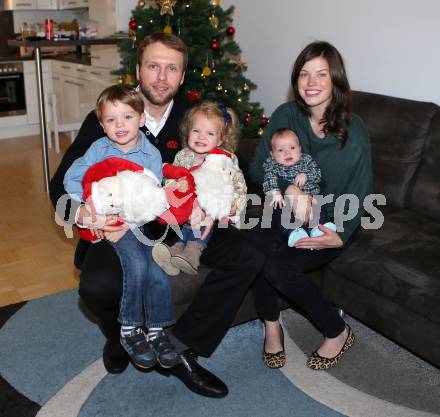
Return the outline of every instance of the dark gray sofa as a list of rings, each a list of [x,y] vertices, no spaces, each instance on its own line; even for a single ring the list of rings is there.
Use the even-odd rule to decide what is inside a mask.
[[[378,230],[361,230],[356,241],[346,250],[344,254],[321,271],[310,275],[333,303],[357,319],[432,363],[440,367],[440,126],[440,108],[434,104],[408,100],[354,91],[353,110],[362,117],[369,131],[372,146],[374,177],[374,192],[386,195],[387,206],[380,207],[385,219],[383,226]],[[179,315],[184,310],[209,270],[202,267],[198,276],[192,277],[181,275],[173,278],[176,310]],[[242,167],[245,173],[259,139],[241,140],[238,153]],[[249,293],[236,317],[235,324],[252,319],[257,316]]]

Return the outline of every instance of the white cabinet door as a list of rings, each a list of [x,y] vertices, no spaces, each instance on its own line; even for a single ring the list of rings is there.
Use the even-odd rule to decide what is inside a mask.
[[[128,25],[132,10],[138,5],[138,0],[89,0],[89,18],[99,22],[98,31],[99,36],[102,37],[108,36],[117,32],[128,32]]]
[[[37,0],[37,7],[38,9],[49,10],[56,10],[58,7],[58,0]]]
[[[90,48],[91,62],[92,66],[106,68],[114,70],[120,67],[120,55],[118,49],[116,45],[92,45]]]
[[[117,76],[111,74],[111,70],[102,68],[89,67],[88,72],[88,77],[91,83],[91,95],[93,102],[93,106],[94,106],[98,97],[105,88],[113,84],[117,84]]]
[[[3,9],[6,10],[33,10],[37,8],[37,0],[4,0]]]

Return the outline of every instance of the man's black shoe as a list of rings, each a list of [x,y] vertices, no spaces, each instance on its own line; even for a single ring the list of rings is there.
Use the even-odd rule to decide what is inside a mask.
[[[129,357],[120,343],[119,340],[107,340],[104,346],[103,351],[103,362],[107,372],[114,374],[118,374],[123,372],[127,367],[129,363]]]
[[[169,371],[173,375],[180,379],[191,391],[203,396],[220,398],[225,397],[228,393],[228,388],[219,378],[209,371],[198,364],[191,352],[187,351],[180,354],[181,360],[181,364]]]

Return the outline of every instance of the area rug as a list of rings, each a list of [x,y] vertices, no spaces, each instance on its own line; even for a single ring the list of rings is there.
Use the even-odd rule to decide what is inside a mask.
[[[258,320],[234,327],[230,330],[213,356],[209,359],[201,358],[200,362],[226,381],[231,393],[223,399],[208,399],[192,393],[176,378],[163,376],[156,372],[140,372],[131,366],[121,375],[106,374],[101,356],[104,339],[97,326],[82,308],[75,290],[0,309],[0,416],[5,417],[142,417],[146,416],[201,417],[269,416],[316,417],[357,416],[365,417],[398,415],[411,417],[432,416],[436,414],[410,408],[404,405],[360,391],[353,383],[344,384],[344,376],[312,371],[305,367],[305,351],[309,350],[308,343],[315,343],[312,327],[306,322],[301,325],[301,319],[294,315],[283,314],[283,321],[286,328],[286,348],[288,355],[288,363],[283,371],[268,369],[261,360],[262,327]],[[297,343],[291,332],[300,335],[300,329],[309,335]],[[355,357],[355,347],[348,353]],[[354,363],[348,359],[342,363]],[[386,414],[376,414],[385,410]]]

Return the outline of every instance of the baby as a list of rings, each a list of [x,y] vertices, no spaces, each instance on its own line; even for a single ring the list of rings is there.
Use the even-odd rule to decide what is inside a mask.
[[[284,180],[295,185],[302,191],[313,196],[319,194],[320,190],[319,183],[321,180],[321,172],[315,161],[307,154],[301,153],[301,146],[297,135],[291,128],[282,128],[275,131],[271,137],[271,149],[270,156],[263,165],[264,173],[263,189],[266,194],[271,194],[271,204],[277,209],[281,209],[284,205],[284,199],[280,189],[279,180]],[[299,239],[309,237],[316,237],[323,234],[316,225],[307,233],[302,227],[291,230],[286,230],[289,235],[288,242],[288,246],[294,246]],[[332,230],[336,230],[335,224],[327,221],[324,225]],[[285,231],[286,229],[280,228]]]

